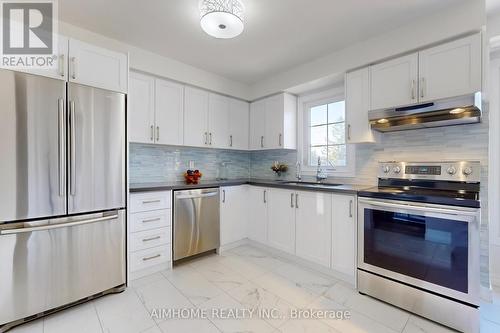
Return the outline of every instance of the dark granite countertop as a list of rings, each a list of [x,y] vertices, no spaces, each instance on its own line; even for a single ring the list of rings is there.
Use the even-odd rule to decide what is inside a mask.
[[[165,190],[177,190],[194,189],[214,187],[234,186],[247,184],[251,185],[267,187],[302,190],[337,192],[354,194],[373,186],[358,184],[334,184],[327,182],[319,183],[315,183],[287,181],[283,181],[263,179],[233,179],[229,180],[207,180],[195,185],[182,182],[169,182],[147,183],[134,183],[130,184],[130,192],[160,191]]]

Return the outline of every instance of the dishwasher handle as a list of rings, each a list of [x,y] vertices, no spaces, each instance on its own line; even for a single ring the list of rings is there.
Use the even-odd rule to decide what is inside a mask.
[[[216,192],[207,192],[209,193],[197,194],[181,194],[176,196],[176,199],[192,199],[210,197],[216,196],[220,193]]]

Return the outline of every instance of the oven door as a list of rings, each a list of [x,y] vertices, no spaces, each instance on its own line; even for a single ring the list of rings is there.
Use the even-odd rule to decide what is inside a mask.
[[[479,229],[480,213],[479,209],[428,204],[400,201],[359,198],[358,203],[358,268],[373,273],[474,305],[479,305]]]

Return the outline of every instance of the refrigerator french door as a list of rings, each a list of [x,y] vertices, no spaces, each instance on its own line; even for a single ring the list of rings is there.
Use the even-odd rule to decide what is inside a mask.
[[[53,310],[100,293],[123,289],[126,280],[125,228],[125,142],[125,94],[69,83],[59,80],[0,69],[0,221],[0,314],[0,333],[30,317],[49,313]]]

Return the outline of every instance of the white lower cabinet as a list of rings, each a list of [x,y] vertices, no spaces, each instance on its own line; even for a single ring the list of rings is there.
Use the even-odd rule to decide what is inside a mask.
[[[289,190],[272,188],[269,192],[268,207],[268,245],[277,249],[291,254],[295,254],[295,208],[294,204],[295,196],[294,198],[295,192]]]
[[[247,203],[247,208],[248,238],[252,240],[263,244],[267,244],[267,234],[268,216],[267,201],[269,190],[265,188],[261,187],[249,186],[248,191],[248,196],[244,199]]]
[[[220,194],[221,198],[220,205],[220,242],[221,246],[227,245],[238,241],[247,238],[247,219],[246,208],[248,192],[248,186],[231,186],[229,187],[224,187],[220,188]]]
[[[171,201],[172,195],[171,191],[159,191],[153,192],[132,193],[130,196],[130,208],[128,244],[128,250],[130,279],[135,279],[152,273],[170,268],[172,261],[172,218]]]
[[[301,191],[296,193],[296,200],[295,204],[296,212],[296,254],[297,256],[324,266],[329,267],[331,259],[332,235],[332,194],[323,192]]]
[[[354,284],[356,270],[357,236],[356,229],[357,219],[356,196],[350,195],[333,194],[332,207],[332,257],[331,268],[336,271],[350,278]]]

